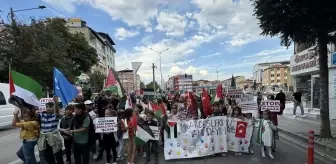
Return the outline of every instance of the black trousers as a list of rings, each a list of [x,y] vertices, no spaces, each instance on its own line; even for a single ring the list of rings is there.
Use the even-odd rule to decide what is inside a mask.
[[[45,159],[45,161],[49,164],[64,164],[63,160],[62,151],[62,150],[59,151],[55,153],[53,153],[52,147],[48,144],[46,143],[47,146],[45,150],[43,150],[43,155]]]
[[[74,146],[74,154],[75,164],[89,164],[90,156],[90,149],[89,144],[84,144],[76,143],[75,141]]]
[[[147,154],[146,161],[147,162],[151,161],[150,160],[150,155],[152,151],[153,153],[155,158],[155,162],[158,162],[158,141],[154,140],[151,140],[147,142],[145,146],[146,154]]]
[[[117,154],[116,147],[107,147],[105,148],[106,154],[106,159],[107,163],[111,163],[111,153],[110,153],[112,149],[113,156],[113,158],[112,161],[113,159],[112,163],[116,162],[117,156]]]
[[[64,139],[64,143],[66,154],[66,161],[70,162],[71,160],[72,150],[73,142],[72,138],[68,139]]]

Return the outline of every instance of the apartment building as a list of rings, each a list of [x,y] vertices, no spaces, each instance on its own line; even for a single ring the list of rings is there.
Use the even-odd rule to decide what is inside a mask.
[[[267,68],[264,69],[262,75],[263,73],[262,84],[264,86],[292,86],[291,78],[290,73],[290,67],[286,65],[274,64],[276,65],[272,65]]]
[[[133,70],[121,70],[116,72],[120,80],[121,84],[127,92],[135,91],[136,90],[140,90],[140,85],[141,81],[140,80],[140,76],[137,74],[134,82],[133,74]]]
[[[99,71],[102,73],[107,75],[109,68],[114,68],[115,70],[115,55],[116,51],[114,47],[115,45],[114,41],[112,39],[108,34],[101,32],[97,32],[88,26],[87,27],[87,23],[79,18],[69,18],[67,24],[71,33],[78,33],[76,32],[82,33],[89,43],[89,45],[96,49],[98,56],[98,60],[99,58],[98,64],[93,67],[91,71]],[[79,78],[80,81],[86,81],[88,78],[86,74],[82,74]]]

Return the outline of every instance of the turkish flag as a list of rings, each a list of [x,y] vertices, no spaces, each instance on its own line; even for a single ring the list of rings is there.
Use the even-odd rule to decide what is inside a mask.
[[[239,121],[237,121],[236,130],[235,137],[238,138],[244,138],[246,137],[246,133],[247,125],[248,125],[247,122]]]

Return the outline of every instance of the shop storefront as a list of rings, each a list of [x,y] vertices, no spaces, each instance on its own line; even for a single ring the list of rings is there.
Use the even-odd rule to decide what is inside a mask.
[[[303,94],[303,98],[302,98],[304,106],[304,107],[312,109],[313,108],[319,108],[319,92],[320,94],[319,86],[318,61],[318,57],[314,51],[310,51],[307,49],[303,51],[292,56],[291,57],[290,65],[291,67],[291,74],[293,78],[293,83],[294,89],[295,91],[299,91]]]
[[[320,109],[320,87],[319,83],[320,81],[318,59],[318,55],[314,51],[310,51],[307,49],[292,56],[290,62],[291,70],[291,74],[293,82],[294,91],[301,91],[303,94],[303,104],[305,108],[314,109]],[[329,84],[329,105],[330,119],[336,119],[336,57],[335,46],[331,45],[332,46],[328,46],[329,51],[335,53],[328,54],[328,58],[329,78],[328,80]]]

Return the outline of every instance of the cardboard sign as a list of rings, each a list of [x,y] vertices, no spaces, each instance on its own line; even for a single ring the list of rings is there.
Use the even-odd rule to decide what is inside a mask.
[[[261,111],[270,110],[268,111],[275,112],[280,112],[280,100],[262,100],[261,103]]]
[[[245,112],[243,111],[258,110],[258,106],[257,101],[242,101],[244,102],[239,102],[238,106],[239,105],[242,109],[243,114]]]
[[[240,89],[228,89],[227,95],[229,99],[236,99],[236,101],[238,101],[242,99],[243,97],[243,91]]]
[[[118,128],[117,117],[100,117],[102,118],[97,118],[93,121],[95,121],[95,129],[96,127],[95,132],[98,133],[102,133],[117,132]]]

